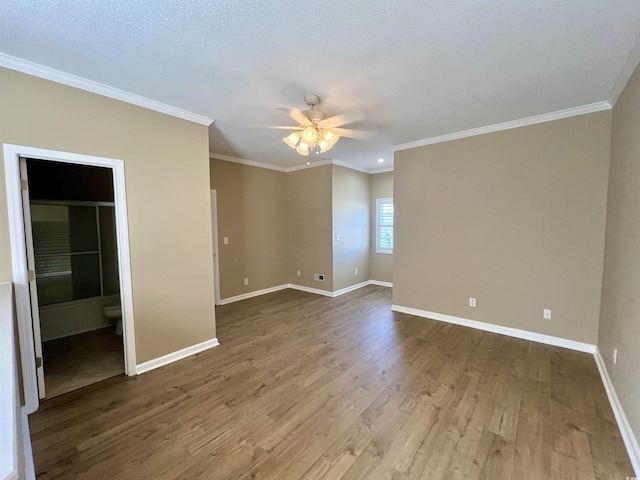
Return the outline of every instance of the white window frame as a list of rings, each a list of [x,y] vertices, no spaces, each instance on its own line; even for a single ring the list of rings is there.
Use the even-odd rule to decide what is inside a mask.
[[[385,248],[380,245],[380,212],[382,204],[387,204],[391,203],[393,206],[393,198],[377,198],[376,201],[376,210],[375,214],[376,222],[376,253],[383,254],[393,254],[393,248]],[[394,224],[395,222],[395,210],[394,212]],[[392,228],[395,225],[391,224]]]

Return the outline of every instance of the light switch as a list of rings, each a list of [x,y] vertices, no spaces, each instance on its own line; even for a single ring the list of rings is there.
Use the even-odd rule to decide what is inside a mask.
[[[223,244],[227,245],[228,243],[229,245],[229,238],[227,237],[223,237]]]

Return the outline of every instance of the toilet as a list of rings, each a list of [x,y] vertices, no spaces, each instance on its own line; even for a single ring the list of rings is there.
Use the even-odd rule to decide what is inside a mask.
[[[122,335],[123,331],[122,326],[122,313],[121,306],[118,302],[118,304],[107,305],[103,306],[103,312],[106,317],[112,319],[116,319],[116,327],[115,331],[116,335]]]

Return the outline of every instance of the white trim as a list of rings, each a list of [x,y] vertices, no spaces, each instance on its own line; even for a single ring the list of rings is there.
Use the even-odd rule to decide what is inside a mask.
[[[628,55],[622,68],[617,77],[613,87],[608,97],[608,101],[610,105],[615,106],[619,97],[623,91],[630,78],[637,67],[640,60],[640,33]]]
[[[288,170],[284,167],[261,162],[248,160],[231,156],[209,152],[209,157],[215,159],[254,167],[267,169],[274,170],[282,172],[286,172]],[[305,167],[309,169],[309,166]]]
[[[370,284],[380,286],[388,287],[392,288],[393,287],[393,283],[391,282],[380,281],[374,280],[370,280]]]
[[[595,103],[525,118],[471,129],[429,138],[409,142],[392,146],[394,151],[399,151],[464,138],[496,132],[520,127],[542,123],[575,116],[607,110],[613,108],[607,100]]]
[[[344,294],[361,288],[370,285],[370,280],[368,280],[363,282],[349,286],[333,292],[331,296],[336,297]]]
[[[226,298],[221,300],[220,305],[224,305],[235,302],[271,293],[285,289],[292,289],[330,297],[336,297],[374,283],[374,281],[368,280],[333,292],[294,284],[284,284],[235,296]],[[386,282],[379,282],[375,284],[381,284]]]
[[[219,252],[218,229],[218,220],[217,197],[217,191],[211,188],[210,192],[211,212],[212,234],[213,265],[214,281],[214,305],[218,305],[221,301],[220,284]]]
[[[211,125],[215,121],[208,117],[201,115],[148,98],[81,77],[16,57],[0,53],[0,66],[79,89],[124,102],[185,120],[207,126]]]
[[[334,159],[332,163],[335,165],[340,166],[357,171],[368,174],[371,173],[369,169],[362,168],[357,166],[351,165],[346,162],[339,160]]]
[[[114,194],[116,217],[117,250],[118,258],[122,316],[125,356],[125,373],[130,376],[135,375],[136,356],[135,343],[135,331],[131,269],[126,190],[124,164],[123,160],[112,160],[103,166],[107,166],[112,162],[116,162],[113,166],[114,184]]]
[[[125,370],[128,375],[135,375],[136,365],[133,302],[125,179],[124,164],[122,160],[9,144],[3,144],[4,163],[11,245],[13,276],[19,332],[26,412],[31,413],[36,411],[39,405],[34,357],[35,355],[29,290],[24,227],[19,168],[19,157],[23,157],[62,162],[111,168],[113,172],[116,219],[116,231],[118,246],[118,254],[125,355]]]
[[[328,165],[332,165],[335,160],[327,159],[325,160],[312,161],[310,165],[303,164],[285,168],[284,171],[288,173],[296,171],[314,168],[323,166]]]
[[[344,288],[333,292],[325,290],[317,289],[310,287],[303,286],[295,284],[288,284],[287,287],[292,289],[325,296],[332,297],[336,297],[355,290],[369,285],[371,281],[369,280],[353,285]]]
[[[302,291],[315,294],[330,297],[334,297],[333,292],[325,290],[318,289],[310,287],[303,286],[295,284],[288,284],[287,287],[291,289]]]
[[[4,144],[4,163],[7,198],[8,219],[12,261],[12,275],[14,286],[14,294],[18,327],[18,338],[20,347],[23,387],[25,407],[27,414],[37,411],[39,403],[38,385],[35,364],[35,351],[33,331],[30,323],[31,319],[31,299],[30,299],[25,237],[21,193],[19,165],[19,156],[10,145]]]
[[[25,480],[36,480],[35,468],[30,430],[28,416],[24,406],[21,408],[21,423],[23,443],[23,450],[25,465]]]
[[[629,457],[636,476],[640,476],[640,448],[615,390],[599,348],[596,348],[594,355],[597,366],[606,392]]]
[[[280,166],[257,161],[249,160],[213,152],[209,152],[209,157],[214,159],[260,168],[268,169],[286,173],[328,165],[335,165],[340,166],[364,173],[370,174],[375,173],[381,173],[381,171],[393,171],[393,168],[378,169],[370,170],[351,165],[343,161],[332,159],[327,159],[315,161],[311,161],[310,165],[306,164],[306,159],[304,164],[287,167]]]
[[[373,175],[381,173],[393,172],[394,171],[394,167],[392,165],[391,167],[387,167],[371,169],[368,170],[368,173]]]
[[[493,324],[432,312],[396,305],[392,305],[390,310],[398,312],[454,324],[508,336],[550,345],[593,354],[596,350],[596,345],[585,343],[563,338]]]
[[[221,299],[219,305],[224,305],[235,302],[271,293],[285,289],[289,288],[289,284],[283,284],[281,285],[267,288],[238,295],[230,297],[223,299]]]
[[[196,344],[160,357],[141,363],[136,366],[136,373],[141,374],[149,371],[169,364],[193,355],[217,346],[219,345],[217,337],[209,340]]]
[[[392,197],[385,198],[376,198],[375,205],[375,253],[378,254],[393,255],[393,248],[385,248],[380,245],[380,217],[381,205],[391,203],[392,207],[394,202]],[[393,220],[395,224],[395,212]],[[392,236],[392,244],[393,242],[393,234]],[[387,227],[390,225],[384,225]],[[393,224],[391,226],[393,229]]]

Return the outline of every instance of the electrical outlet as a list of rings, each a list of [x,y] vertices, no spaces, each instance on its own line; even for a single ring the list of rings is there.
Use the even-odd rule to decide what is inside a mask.
[[[244,278],[244,284],[245,286],[249,284],[249,280],[248,278]]]
[[[355,275],[358,275],[358,268],[355,268],[354,271]]]
[[[300,277],[301,275],[301,271],[299,270],[297,270],[297,276]]]
[[[324,281],[325,279],[325,278],[324,274],[314,274],[313,276],[314,280],[319,281]]]
[[[229,237],[223,237],[223,244],[227,245],[228,243],[229,245]]]
[[[472,297],[470,297],[469,300],[469,306],[472,307],[476,307],[476,298]]]
[[[337,234],[335,236],[335,241],[339,241],[340,240],[340,236],[341,235]]]
[[[551,319],[551,309],[543,309],[543,318],[546,319]]]
[[[613,348],[612,355],[612,361],[614,365],[617,364],[618,350],[617,348]]]

